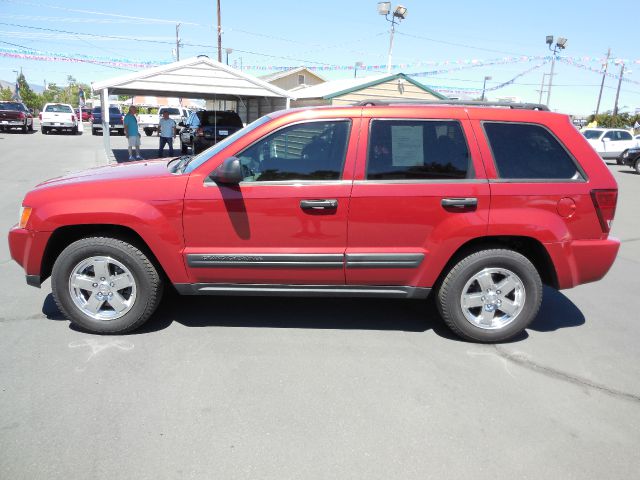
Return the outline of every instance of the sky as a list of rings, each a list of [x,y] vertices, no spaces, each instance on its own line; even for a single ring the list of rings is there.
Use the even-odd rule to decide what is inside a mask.
[[[606,77],[600,112],[613,109],[622,61],[625,71],[619,97],[619,110],[633,113],[640,108],[640,49],[633,19],[603,14],[602,1],[470,1],[429,2],[422,0],[401,0],[408,11],[407,18],[396,27],[392,59],[393,73],[404,73],[432,88],[441,89],[445,95],[479,97],[485,76],[488,100],[514,96],[518,101],[539,102],[542,74],[551,72],[550,53],[545,42],[546,34],[569,39],[555,66],[550,102],[550,109],[579,116],[594,113],[602,79],[601,64],[609,47],[613,61],[607,70],[617,78]],[[85,84],[140,70],[130,64],[167,63],[174,60],[176,23],[180,22],[181,59],[203,54],[217,59],[216,0],[180,2],[159,0],[93,2],[42,0],[0,0],[0,80],[13,81],[21,69],[30,84],[42,85],[45,81],[65,85],[69,74]],[[222,10],[223,48],[233,49],[229,56],[230,65],[243,66],[250,75],[265,75],[283,67],[322,67],[318,73],[328,80],[353,76],[352,65],[360,61],[369,69],[357,71],[358,77],[386,71],[390,24],[376,12],[376,0],[350,0],[341,2],[273,0],[221,0]],[[625,0],[616,2],[616,11],[636,15],[636,2]],[[72,63],[53,60],[62,57],[81,59],[85,62]],[[546,103],[547,86],[541,100]],[[86,60],[104,62],[101,66]]]

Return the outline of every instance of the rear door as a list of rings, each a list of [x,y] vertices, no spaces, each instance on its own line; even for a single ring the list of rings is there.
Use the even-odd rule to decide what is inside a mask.
[[[351,202],[346,257],[346,278],[349,285],[392,285],[430,287],[452,254],[465,241],[486,234],[490,198],[488,185],[477,145],[464,110],[456,109],[432,108],[408,115],[412,110],[394,108],[379,111],[377,116],[365,108],[362,132],[358,153],[358,162]]]

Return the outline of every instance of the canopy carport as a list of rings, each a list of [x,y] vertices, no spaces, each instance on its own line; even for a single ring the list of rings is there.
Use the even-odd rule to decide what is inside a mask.
[[[102,81],[92,83],[93,90],[101,92],[101,105],[109,105],[109,95],[143,95],[165,97],[194,98],[209,100],[229,100],[237,102],[240,116],[246,124],[267,113],[284,108],[289,108],[290,100],[296,98],[288,92],[268,83],[204,56],[199,56]],[[113,158],[110,146],[108,108],[102,108],[103,135],[107,156]]]

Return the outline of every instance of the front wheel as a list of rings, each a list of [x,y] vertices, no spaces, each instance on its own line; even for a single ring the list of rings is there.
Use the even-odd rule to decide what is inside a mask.
[[[636,173],[640,174],[640,157],[637,159],[636,160],[634,166]]]
[[[65,248],[56,260],[51,275],[53,296],[61,312],[73,323],[91,332],[112,334],[128,332],[142,325],[156,309],[160,301],[163,287],[161,276],[145,254],[135,246],[118,239],[102,237],[92,237],[76,241]]]
[[[465,339],[480,342],[496,342],[508,339],[523,331],[537,315],[542,299],[542,284],[539,273],[531,262],[524,256],[512,250],[500,249],[491,249],[476,252],[464,258],[451,268],[438,290],[437,306],[443,319],[453,332]]]

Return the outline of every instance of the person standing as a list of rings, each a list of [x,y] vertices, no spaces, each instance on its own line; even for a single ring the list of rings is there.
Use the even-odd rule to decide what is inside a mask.
[[[128,141],[129,160],[142,160],[143,158],[140,153],[140,134],[138,128],[138,124],[136,116],[137,112],[137,107],[131,106],[124,118],[124,131]],[[134,159],[133,152],[135,147],[136,155]]]
[[[173,140],[176,135],[176,123],[173,119],[169,118],[169,112],[165,109],[163,113],[162,117],[159,122],[159,135],[160,133],[159,146],[158,157],[162,157],[165,144],[169,144],[169,155],[170,157],[174,156],[173,144]]]

